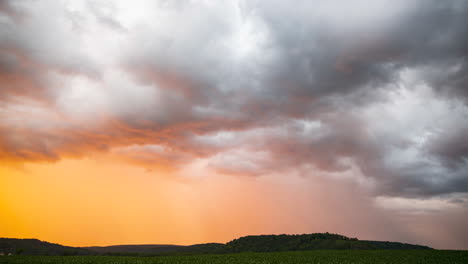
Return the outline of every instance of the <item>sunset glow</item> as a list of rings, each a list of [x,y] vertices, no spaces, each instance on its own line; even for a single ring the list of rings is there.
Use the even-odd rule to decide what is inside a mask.
[[[331,232],[364,239],[417,243],[437,248],[468,249],[468,44],[468,4],[463,1],[321,1],[174,1],[35,1],[0,1],[0,237],[34,238],[70,246],[87,246],[129,244],[191,244],[228,241],[244,235]]]

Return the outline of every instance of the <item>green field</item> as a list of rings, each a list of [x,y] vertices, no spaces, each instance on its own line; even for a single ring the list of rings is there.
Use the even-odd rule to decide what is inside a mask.
[[[316,250],[314,251],[278,252],[270,253],[245,253],[218,255],[169,256],[149,257],[98,256],[6,256],[0,257],[0,263],[30,263],[53,264],[57,263],[70,264],[100,263],[105,264],[141,264],[158,263],[162,264],[171,263],[177,264],[202,263],[210,263],[214,264],[219,263],[248,263],[257,264],[280,263],[319,263],[324,264],[329,263],[333,264],[362,263],[410,263],[464,264],[468,263],[468,251],[417,250]]]

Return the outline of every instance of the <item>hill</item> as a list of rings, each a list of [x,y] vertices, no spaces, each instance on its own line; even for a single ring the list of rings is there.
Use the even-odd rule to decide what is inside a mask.
[[[235,239],[225,244],[215,243],[199,244],[187,246],[175,245],[120,245],[100,247],[68,247],[41,241],[36,239],[18,239],[0,238],[0,252],[17,254],[32,255],[166,255],[189,254],[226,253],[249,252],[267,252],[308,250],[333,249],[432,249],[425,246],[408,244],[397,242],[374,241],[360,240],[336,234],[324,233],[316,233],[314,234],[290,235],[269,235],[247,236]]]
[[[86,247],[84,248],[100,254],[109,255],[157,255],[180,254],[197,254],[220,253],[227,253],[225,246],[225,244],[217,243],[208,243],[204,244],[198,244],[186,246],[176,245],[153,244],[147,245],[119,245],[99,247]]]
[[[324,233],[316,233],[314,234],[290,235],[270,235],[248,236],[242,237],[229,242],[226,245],[227,249],[232,252],[243,252],[247,251],[258,252],[289,251],[327,249],[431,249],[426,246],[408,244],[397,242],[369,241],[352,238],[336,234]]]
[[[78,255],[90,255],[95,253],[85,248],[70,247],[38,240],[39,239],[24,239],[4,238],[0,238],[0,255],[6,255],[10,254],[17,255]]]

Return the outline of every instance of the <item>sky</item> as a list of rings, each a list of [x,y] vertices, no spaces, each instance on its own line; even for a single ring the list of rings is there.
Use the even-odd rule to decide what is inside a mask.
[[[468,2],[461,0],[372,0],[334,1],[238,0],[226,1],[192,0],[130,1],[0,0],[0,237],[34,238],[72,246],[127,244],[190,244],[210,242],[226,242],[244,235],[328,232],[366,239],[415,243],[443,249],[468,249],[468,40]]]

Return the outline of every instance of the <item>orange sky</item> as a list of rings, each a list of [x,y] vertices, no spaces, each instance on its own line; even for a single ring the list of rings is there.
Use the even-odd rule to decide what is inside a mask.
[[[196,172],[186,178],[162,172],[151,171],[131,165],[115,162],[101,157],[96,159],[64,160],[57,163],[27,164],[22,169],[5,167],[0,169],[0,204],[1,208],[0,227],[0,236],[9,237],[35,237],[50,241],[76,246],[116,244],[121,243],[163,243],[186,244],[206,242],[225,242],[241,235],[265,232],[280,232],[284,230],[300,230],[300,226],[288,228],[292,223],[282,223],[290,217],[282,215],[289,210],[280,204],[289,198],[274,198],[280,187],[272,183],[265,185],[253,178],[243,177],[216,177],[209,175],[198,176]]]
[[[308,233],[329,231],[363,239],[390,240],[427,244],[444,248],[448,245],[456,246],[452,236],[443,231],[427,233],[428,229],[436,229],[440,224],[457,226],[462,224],[462,215],[456,211],[446,211],[446,217],[432,220],[427,213],[399,218],[393,213],[382,209],[351,179],[310,175],[305,177],[291,175],[287,178],[273,174],[266,177],[254,177],[247,175],[228,175],[194,165],[174,171],[161,169],[150,170],[134,164],[122,162],[113,155],[100,153],[81,159],[65,159],[52,163],[27,163],[20,166],[0,166],[0,237],[33,238],[73,246],[164,243],[184,245],[209,242],[226,242],[241,236],[256,234]]]
[[[390,240],[428,245],[440,248],[468,248],[468,95],[466,91],[468,2],[454,1],[357,0],[353,1],[243,1],[138,1],[116,0],[72,1],[28,1],[0,0],[0,237],[33,238],[74,246],[144,243],[190,244],[208,242],[225,242],[244,235],[263,234],[329,232],[365,239]]]
[[[277,178],[258,178],[240,175],[234,176],[220,175],[213,172],[192,170],[190,176],[176,173],[152,171],[132,165],[116,162],[102,154],[94,157],[76,160],[66,159],[56,163],[28,164],[21,168],[9,167],[0,167],[0,214],[0,237],[39,238],[43,240],[76,246],[140,243],[161,243],[188,244],[208,242],[226,242],[241,235],[272,233],[303,233],[336,229],[354,236],[362,230],[364,223],[360,223],[353,232],[345,231],[349,223],[361,221],[364,215],[354,215],[349,206],[338,206],[332,201],[324,201],[335,195],[324,196],[327,187],[322,183],[299,178],[292,178],[287,182]],[[329,206],[339,209],[341,215],[351,215],[345,222],[337,218]],[[337,185],[337,193],[343,189]]]

